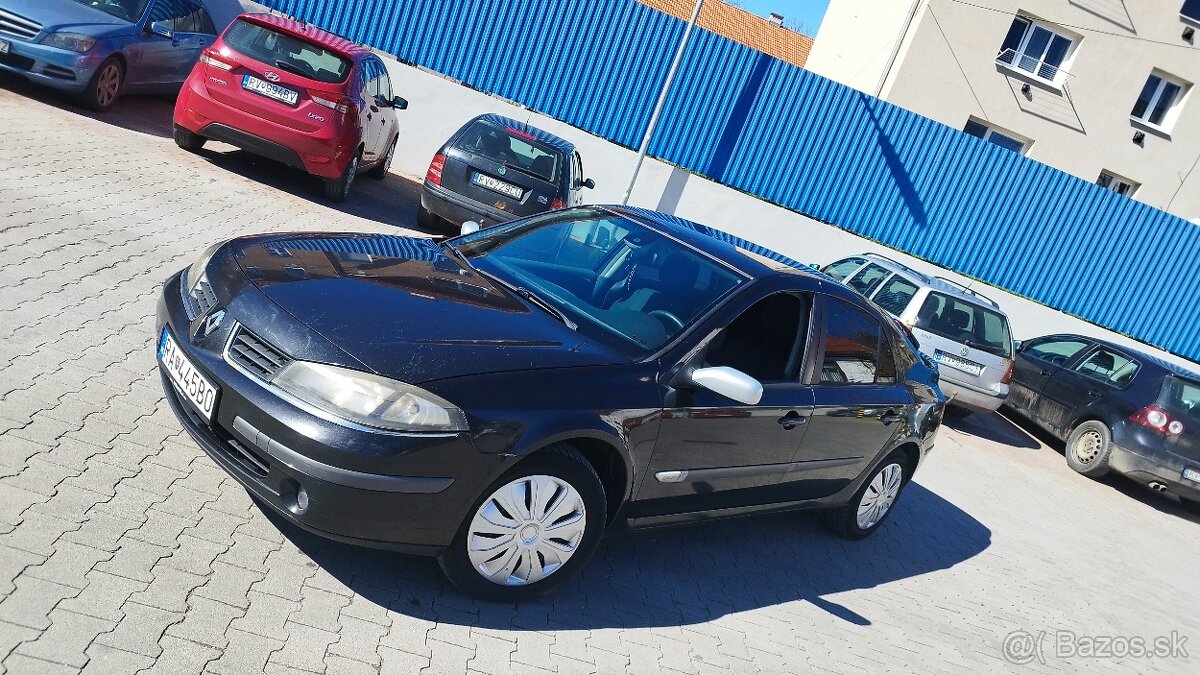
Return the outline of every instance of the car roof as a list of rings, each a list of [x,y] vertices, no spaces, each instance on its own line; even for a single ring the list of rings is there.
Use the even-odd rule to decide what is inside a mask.
[[[1121,352],[1135,356],[1144,363],[1149,363],[1173,374],[1192,380],[1200,382],[1200,371],[1190,370],[1155,356],[1144,351],[1101,338],[1077,334],[1062,333],[1044,336],[1032,339],[1055,338],[1061,338],[1076,339],[1093,343]]]
[[[904,264],[878,253],[870,252],[850,257],[863,258],[888,269],[892,272],[901,274],[922,285],[939,292],[973,304],[984,306],[1002,314],[1005,314],[994,300],[975,291],[943,277],[931,276],[913,269]]]
[[[574,145],[565,139],[520,121],[493,113],[488,113],[477,117],[470,122],[482,121],[502,129],[511,129],[528,136],[569,156],[575,151]]]
[[[369,49],[344,37],[298,20],[270,13],[260,13],[242,13],[238,18],[281,30],[299,36],[317,45],[351,58],[358,58],[372,54]]]

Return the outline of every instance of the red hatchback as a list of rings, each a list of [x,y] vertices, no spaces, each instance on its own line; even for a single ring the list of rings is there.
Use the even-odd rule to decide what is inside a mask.
[[[174,139],[181,148],[197,152],[208,139],[229,143],[248,151],[302,169],[325,180],[325,197],[338,202],[346,200],[355,176],[364,169],[374,178],[385,178],[395,151],[399,129],[394,110],[407,108],[404,98],[394,97],[384,63],[369,50],[346,39],[306,24],[269,14],[245,14],[238,17],[210,49],[205,50],[179,93],[174,114]]]

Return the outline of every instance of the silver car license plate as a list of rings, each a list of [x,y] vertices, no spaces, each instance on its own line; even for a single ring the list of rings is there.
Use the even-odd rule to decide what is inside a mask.
[[[1200,484],[1200,469],[1188,467],[1183,469],[1182,474],[1183,478]]]
[[[983,365],[947,353],[940,350],[936,350],[935,355],[935,359],[938,363],[969,374],[974,376],[978,376],[982,373]]]
[[[10,43],[4,40],[0,40],[0,54],[5,54],[9,53],[10,49]]]
[[[520,199],[525,191],[522,188],[497,179],[478,172],[474,172],[472,178],[472,182],[477,185],[493,191],[516,199]]]
[[[164,327],[160,340],[158,351],[158,357],[176,388],[210,423],[215,409],[218,393],[218,388],[199,372],[178,347],[168,330]]]
[[[296,106],[298,99],[298,93],[294,90],[263,80],[248,74],[243,77],[243,88],[266,97],[282,102],[291,106]]]

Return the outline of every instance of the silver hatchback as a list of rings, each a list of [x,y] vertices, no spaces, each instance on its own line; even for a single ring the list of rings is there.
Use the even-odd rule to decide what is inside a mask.
[[[910,328],[919,343],[920,350],[939,364],[940,387],[947,397],[949,405],[966,410],[995,410],[1006,400],[1013,373],[1013,343],[1008,319],[995,302],[961,285],[940,277],[931,277],[878,254],[868,253],[837,261],[825,267],[823,272],[861,293]]]

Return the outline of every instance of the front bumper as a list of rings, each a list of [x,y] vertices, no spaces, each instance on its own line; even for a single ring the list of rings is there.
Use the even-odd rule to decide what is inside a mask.
[[[1152,454],[1145,451],[1133,450],[1133,444],[1122,445],[1114,443],[1109,462],[1111,469],[1145,485],[1156,483],[1164,485],[1167,493],[1194,501],[1200,501],[1200,483],[1183,478],[1182,473],[1185,468],[1200,470],[1200,462],[1184,458],[1169,452],[1156,452]]]
[[[1004,403],[1008,394],[1008,386],[1002,385],[1001,393],[976,388],[965,384],[952,381],[943,375],[939,380],[939,387],[946,397],[947,405],[983,412],[995,411]]]
[[[212,459],[257,498],[301,528],[340,542],[434,556],[450,543],[471,504],[501,469],[502,456],[477,453],[468,434],[399,434],[351,428],[317,416],[286,401],[264,384],[229,364],[222,355],[230,326],[194,344],[180,289],[180,276],[168,279],[158,305],[158,336],[165,326],[194,366],[220,389],[212,423],[205,421],[177,391],[160,366],[165,395],[181,424]],[[227,323],[233,324],[240,313],[235,302],[229,303]]]
[[[0,38],[9,43],[9,53],[0,55],[0,70],[14,73],[36,83],[73,94],[81,93],[86,87],[96,69],[108,54],[98,52],[97,48],[82,54],[22,40],[1,34]]]

